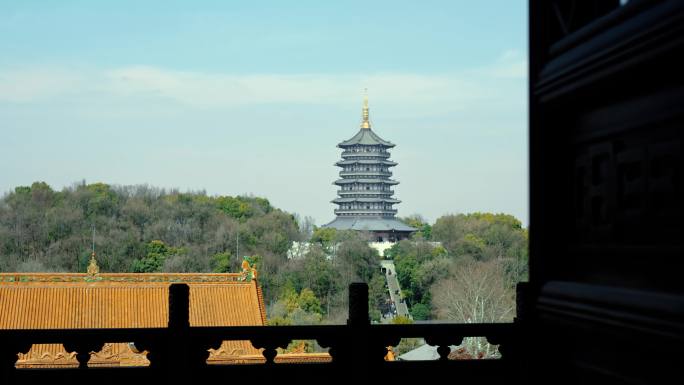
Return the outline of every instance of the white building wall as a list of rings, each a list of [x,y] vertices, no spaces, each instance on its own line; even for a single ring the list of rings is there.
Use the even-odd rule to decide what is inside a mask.
[[[374,249],[377,250],[380,255],[384,256],[385,249],[386,250],[392,247],[395,243],[396,242],[389,242],[385,241],[387,242],[369,242],[369,246]]]

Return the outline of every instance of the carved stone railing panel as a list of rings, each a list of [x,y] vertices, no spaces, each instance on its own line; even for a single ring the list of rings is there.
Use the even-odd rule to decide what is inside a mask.
[[[266,360],[266,364],[275,364],[275,358],[277,355],[277,348],[285,349],[291,341],[292,339],[286,337],[274,338],[255,337],[251,339],[252,345],[257,349],[264,349],[262,353]]]
[[[294,373],[305,368],[296,361],[277,366],[278,348],[286,348],[291,340],[315,340],[323,347],[327,347],[332,360],[318,361],[323,366],[339,373],[352,373],[351,368],[381,373],[386,366],[387,347],[397,345],[402,337],[423,338],[430,344],[439,345],[440,360],[447,366],[456,361],[448,361],[449,345],[458,345],[466,337],[485,336],[490,340],[501,344],[503,349],[512,343],[513,324],[465,324],[371,325],[368,320],[367,284],[355,284],[350,290],[350,317],[347,325],[286,326],[189,327],[187,307],[189,303],[187,285],[171,285],[169,293],[169,324],[168,328],[144,329],[31,330],[0,330],[0,355],[3,383],[9,384],[24,381],[44,381],[56,373],[48,369],[22,369],[18,371],[14,368],[18,352],[28,352],[33,344],[63,344],[68,351],[75,351],[81,369],[60,369],[59,373],[71,373],[65,376],[77,383],[91,379],[99,373],[112,373],[111,381],[123,379],[155,378],[174,383],[194,380],[213,373],[242,373],[253,376],[259,373],[251,370],[287,370]],[[137,368],[87,368],[91,353],[100,351],[105,343],[132,343],[137,351],[146,351],[150,366]],[[267,365],[206,365],[210,349],[218,349],[224,341],[250,341],[256,349],[260,349]],[[396,368],[413,364],[399,361],[391,372],[397,374]],[[259,363],[264,361],[253,360],[245,363]],[[18,381],[17,375],[24,379]]]
[[[81,339],[77,340],[68,340],[62,344],[67,352],[76,352],[76,358],[79,364],[79,369],[87,369],[92,353],[101,351],[106,341],[99,339]]]

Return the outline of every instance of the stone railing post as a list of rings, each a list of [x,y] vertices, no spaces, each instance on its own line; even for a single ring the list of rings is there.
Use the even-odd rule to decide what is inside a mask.
[[[355,282],[350,284],[349,289],[349,317],[347,323],[349,326],[358,327],[368,326],[370,323],[369,319],[368,296],[368,284],[361,282]]]
[[[171,329],[175,329],[184,330],[188,329],[190,325],[189,320],[189,286],[186,284],[171,284],[169,287],[169,314],[168,327]]]
[[[170,383],[176,383],[180,380],[187,384],[191,377],[189,373],[190,367],[189,361],[190,355],[189,349],[190,347],[189,335],[190,321],[189,323],[190,299],[189,286],[186,284],[171,284],[169,287],[169,309],[168,332],[167,341],[163,344],[165,349],[164,356],[165,371],[168,375],[168,379]]]
[[[530,346],[533,346],[532,339],[532,332],[530,329],[530,319],[533,305],[532,288],[529,282],[519,282],[516,287],[516,316],[514,320],[515,330],[514,335],[511,341],[512,346],[509,347],[510,352],[507,352],[509,359],[518,371],[518,376],[521,380],[521,384],[530,382],[530,376],[529,361],[522,358],[531,356]]]
[[[0,341],[0,384],[14,384],[16,371],[15,365],[18,358],[17,353],[28,353],[33,344],[29,341],[19,341],[13,338],[2,338]]]
[[[368,307],[368,284],[361,282],[355,282],[350,284],[349,289],[349,311],[347,323],[349,333],[349,337],[343,345],[343,351],[339,355],[340,363],[351,365],[355,368],[360,369],[365,368],[368,364],[369,353],[372,347],[368,345],[370,342],[369,329],[370,323]]]

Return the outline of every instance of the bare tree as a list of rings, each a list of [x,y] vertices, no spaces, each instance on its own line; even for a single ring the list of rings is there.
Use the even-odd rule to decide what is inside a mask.
[[[466,323],[486,323],[511,322],[515,314],[515,305],[514,290],[508,286],[504,269],[500,261],[492,260],[483,262],[465,258],[453,265],[448,277],[437,282],[431,288],[434,312],[438,319],[456,321]],[[486,342],[485,338],[478,337],[464,339],[463,347],[471,357],[488,358],[499,356],[497,349]]]
[[[315,226],[315,219],[310,216],[305,216],[303,220],[298,220],[301,236],[301,240],[307,242],[311,237],[313,233]]]

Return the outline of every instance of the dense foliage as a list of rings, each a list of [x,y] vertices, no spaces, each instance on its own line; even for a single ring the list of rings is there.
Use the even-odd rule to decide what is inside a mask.
[[[274,274],[286,260],[286,253],[292,241],[301,239],[301,235],[295,217],[291,214],[275,208],[264,198],[245,196],[234,197],[224,196],[211,197],[202,192],[183,193],[144,186],[111,186],[103,183],[81,184],[55,192],[47,183],[37,182],[29,186],[18,187],[0,199],[0,271],[40,271],[85,272],[90,253],[93,227],[99,264],[102,272],[218,272],[237,271],[243,255],[261,255],[260,271],[265,279],[263,285],[268,286]]]
[[[383,284],[377,253],[368,247],[364,233],[316,229],[315,241],[303,258],[287,259],[287,252],[294,241],[308,241],[313,230],[310,217],[299,223],[296,216],[271,206],[267,199],[248,196],[208,196],[203,192],[184,193],[143,186],[112,186],[101,183],[88,184],[82,183],[58,192],[42,181],[28,186],[18,187],[0,199],[0,271],[85,272],[91,251],[93,226],[99,266],[102,272],[238,272],[243,256],[249,256],[250,263],[256,263],[267,304],[280,323],[342,322],[346,320],[347,298],[346,289],[353,280],[368,281],[375,292],[373,298],[380,301]],[[295,294],[300,301],[317,304],[293,307]],[[282,302],[287,304],[285,314],[280,310]]]
[[[441,217],[431,226],[422,222],[420,217],[409,218],[411,225],[424,230],[414,234],[413,239],[399,242],[385,253],[394,260],[403,295],[407,298],[413,318],[417,320],[434,319],[445,319],[464,322],[499,322],[512,320],[513,312],[500,308],[514,304],[514,284],[527,278],[527,259],[528,255],[527,232],[518,220],[507,214],[473,213],[469,214],[448,215]],[[477,316],[468,314],[465,310],[458,312],[446,310],[457,301],[472,301],[462,296],[473,295],[479,300],[486,297],[482,294],[487,290],[500,294],[503,299],[496,303],[497,309],[488,309],[500,316],[490,314]],[[464,271],[468,272],[465,277],[479,277],[476,284],[464,289]],[[460,285],[457,291],[453,283]],[[461,297],[455,298],[456,293],[460,293]]]
[[[0,199],[0,271],[43,271],[84,272],[87,267],[94,227],[99,264],[102,272],[237,272],[244,255],[257,267],[272,324],[309,324],[325,322],[344,323],[347,317],[348,285],[357,279],[369,283],[369,306],[371,319],[380,320],[380,310],[388,299],[387,287],[379,265],[380,256],[367,245],[371,234],[314,227],[311,217],[299,222],[297,216],[271,206],[267,199],[249,196],[208,196],[203,192],[184,193],[143,186],[112,186],[102,183],[78,184],[57,192],[44,182],[37,182],[29,186],[20,186]],[[442,216],[432,225],[417,215],[403,219],[418,230],[411,239],[401,241],[385,252],[385,258],[393,258],[404,297],[415,320],[446,319],[463,322],[498,322],[510,320],[514,315],[514,285],[527,276],[527,231],[516,218],[506,214],[474,213]],[[307,241],[304,251],[288,260],[288,252],[293,242]]]
[[[348,302],[348,294],[347,289],[350,283],[356,281],[363,281],[369,283],[369,299],[372,319],[377,320],[381,317],[378,309],[387,296],[387,291],[384,279],[380,270],[379,257],[378,252],[368,246],[368,235],[360,232],[316,228],[313,233],[309,249],[302,257],[289,261],[279,275],[277,284],[281,292],[279,303],[285,301],[290,292],[300,293],[309,288],[320,301],[324,321],[338,323],[346,322]],[[283,314],[274,307],[269,314]]]

